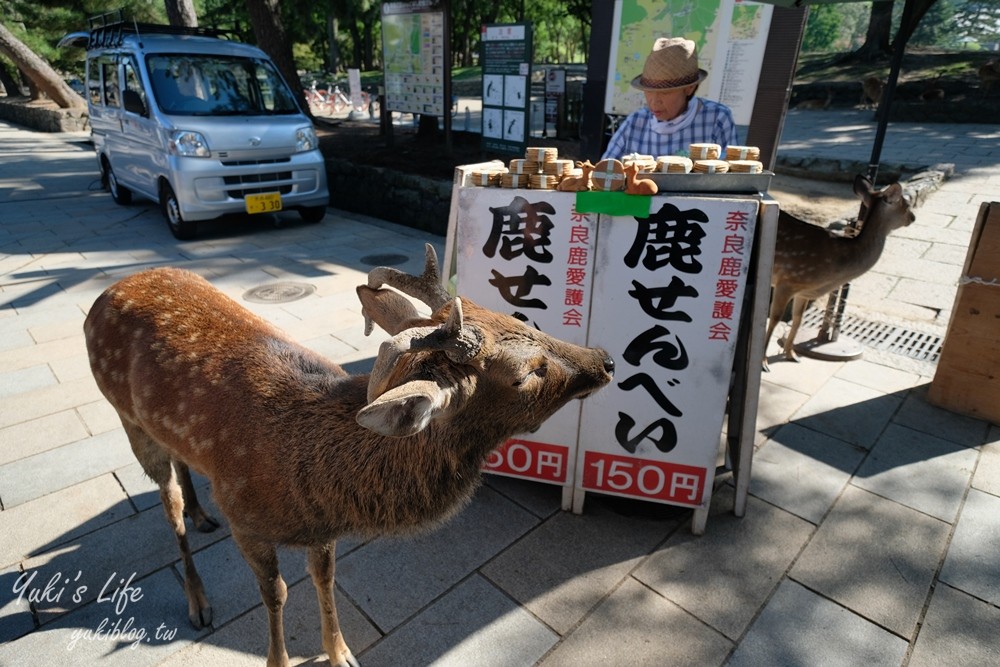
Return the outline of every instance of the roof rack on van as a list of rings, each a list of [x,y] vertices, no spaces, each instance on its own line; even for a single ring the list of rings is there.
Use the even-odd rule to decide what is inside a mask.
[[[126,35],[161,34],[201,36],[228,39],[234,39],[232,31],[210,28],[165,25],[136,22],[125,18],[123,9],[114,10],[88,19],[89,33],[87,48],[110,47],[119,47]]]

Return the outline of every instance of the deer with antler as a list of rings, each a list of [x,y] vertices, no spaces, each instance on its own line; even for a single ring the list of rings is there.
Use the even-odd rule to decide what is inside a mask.
[[[269,621],[268,666],[288,665],[281,613],[288,593],[278,568],[276,544],[306,547],[308,568],[319,597],[322,642],[333,666],[358,667],[341,633],[333,595],[335,540],[345,534],[372,536],[407,533],[443,520],[468,502],[481,479],[480,471],[489,453],[514,434],[533,430],[567,402],[588,396],[610,382],[615,364],[606,352],[563,342],[511,318],[449,295],[441,285],[435,253],[428,244],[424,273],[417,278],[388,267],[374,268],[358,291],[369,334],[374,321],[392,337],[380,346],[371,375],[350,376],[336,364],[303,347],[190,272],[162,267],[132,275],[109,287],[92,306],[84,326],[91,367],[98,386],[119,414],[132,448],[144,471],[155,481],[182,555],[189,619],[198,628],[212,623],[212,612],[186,538],[185,512],[199,530],[212,530],[219,524],[199,506],[188,468],[206,475],[235,541],[257,579]],[[421,317],[411,301],[393,287],[429,305],[432,315]]]
[[[588,191],[591,186],[591,175],[596,166],[588,160],[583,162],[577,161],[577,166],[580,170],[579,174],[563,176],[557,184],[556,189],[560,191],[572,192],[577,191]]]

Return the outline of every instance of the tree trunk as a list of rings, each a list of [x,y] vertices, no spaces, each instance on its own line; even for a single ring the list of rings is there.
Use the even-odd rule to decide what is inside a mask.
[[[165,7],[168,21],[171,26],[188,27],[197,27],[198,23],[193,0],[165,0]]]
[[[20,96],[20,85],[15,77],[11,73],[4,62],[0,62],[0,87],[2,87],[8,96],[13,97]]]
[[[82,107],[86,106],[85,101],[52,69],[50,65],[33,52],[0,22],[0,53],[8,57],[25,75],[36,88],[39,93],[46,96],[61,108]],[[20,92],[15,89],[15,94]],[[38,98],[33,95],[33,100]]]
[[[852,60],[869,61],[883,60],[891,54],[891,37],[893,0],[880,0],[872,3],[870,17],[865,42],[852,55]]]
[[[246,5],[258,46],[270,56],[290,87],[304,113],[310,114],[309,107],[306,102],[303,89],[295,65],[291,47],[281,19],[279,0],[247,0]]]

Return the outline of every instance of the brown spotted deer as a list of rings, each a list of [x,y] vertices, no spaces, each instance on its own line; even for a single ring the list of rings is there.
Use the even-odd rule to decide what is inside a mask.
[[[466,504],[481,480],[480,470],[489,453],[514,434],[533,430],[568,401],[588,396],[610,382],[615,364],[605,351],[568,344],[466,300],[450,297],[440,284],[436,256],[428,244],[424,274],[416,278],[387,267],[374,268],[358,291],[369,334],[372,320],[392,336],[380,348],[370,376],[350,376],[337,365],[303,347],[190,272],[162,267],[135,274],[111,286],[93,305],[84,326],[91,367],[99,388],[118,412],[134,453],[147,474],[159,485],[162,503],[181,550],[190,621],[198,628],[212,623],[212,613],[186,539],[185,512],[200,531],[218,526],[201,508],[191,482],[189,467],[206,476],[240,550],[256,576],[269,620],[268,666],[288,665],[281,615],[287,592],[278,568],[276,544],[303,546],[319,600],[323,645],[333,665],[358,667],[341,633],[334,601],[335,540],[346,533],[366,537],[407,533],[443,520]],[[402,295],[384,284],[424,301],[434,312],[426,318]]]
[[[869,76],[862,81],[862,89],[861,104],[863,108],[874,109],[878,107],[882,97],[885,85],[884,81],[878,77],[874,76]]]
[[[1000,80],[1000,59],[994,58],[982,64],[978,69],[978,76],[980,83],[980,95],[985,97],[989,95],[993,84]]]
[[[771,280],[772,292],[765,342],[766,347],[789,302],[793,300],[792,321],[784,340],[783,353],[788,360],[795,360],[793,345],[805,308],[811,300],[819,299],[871,269],[879,259],[889,232],[912,223],[915,218],[900,185],[896,183],[875,191],[867,178],[859,176],[855,179],[854,192],[862,199],[864,211],[861,230],[855,237],[837,236],[821,227],[801,220],[783,211],[779,215]]]

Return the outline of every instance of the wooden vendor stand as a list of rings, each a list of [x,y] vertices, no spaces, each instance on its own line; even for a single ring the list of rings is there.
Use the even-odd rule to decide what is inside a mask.
[[[536,432],[514,438],[492,454],[485,471],[563,486],[562,509],[582,513],[586,493],[590,491],[694,508],[692,533],[704,533],[715,481],[732,471],[735,487],[734,514],[743,516],[748,495],[778,206],[766,193],[770,174],[656,174],[661,192],[653,197],[599,192],[571,192],[474,186],[469,175],[496,162],[456,168],[444,264],[452,290],[484,306],[510,314],[560,339],[609,351],[616,363],[615,379],[606,388],[582,402],[568,404]]]

